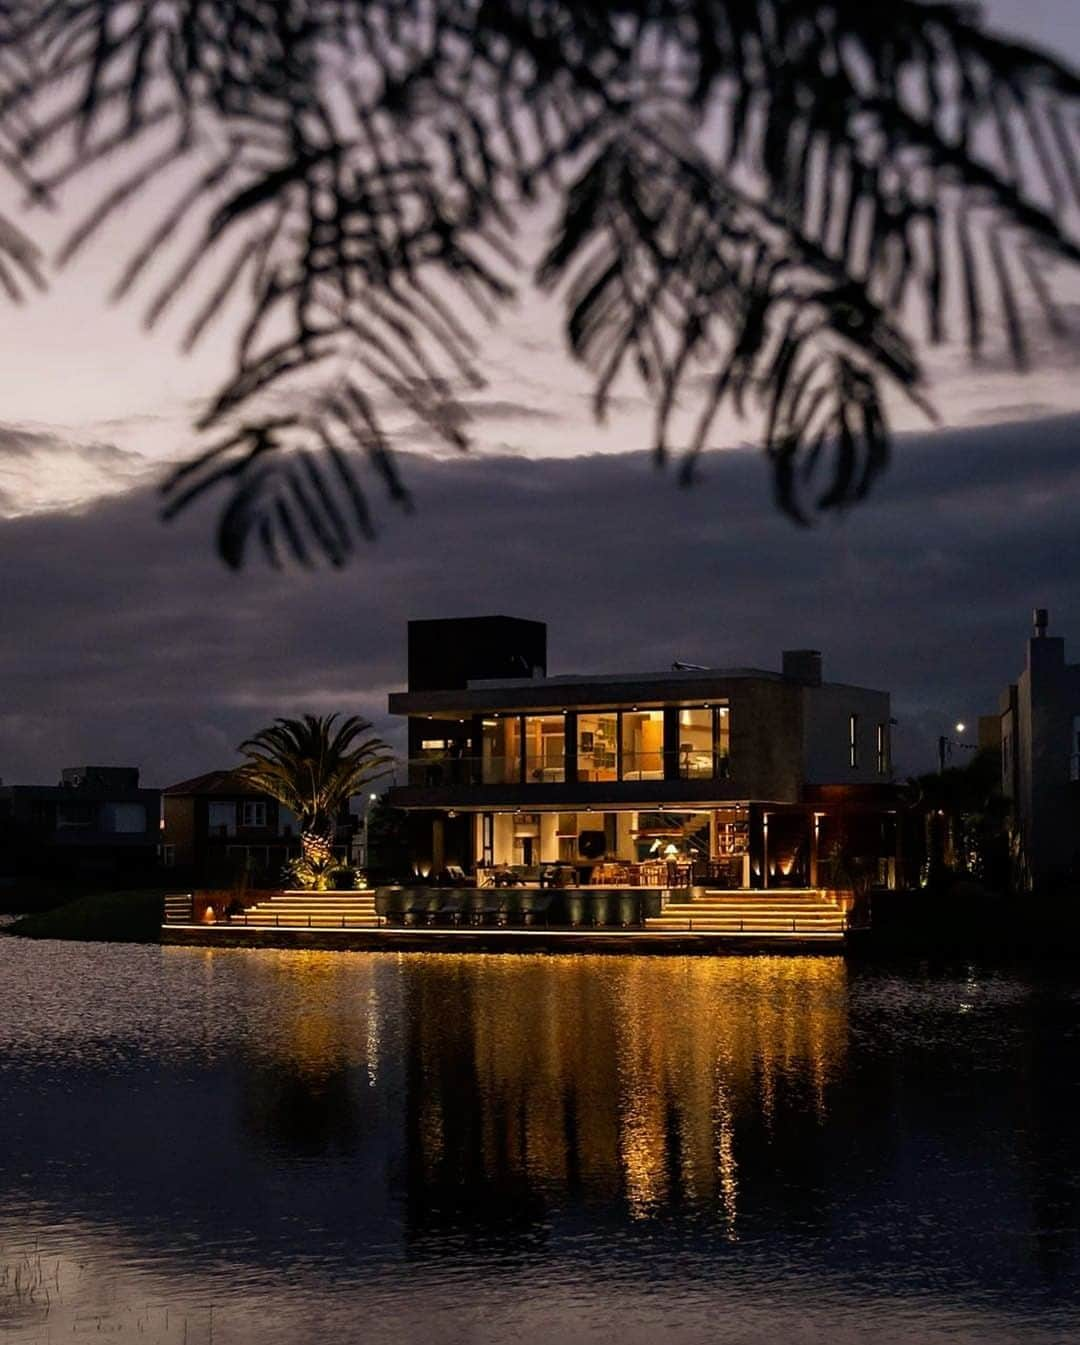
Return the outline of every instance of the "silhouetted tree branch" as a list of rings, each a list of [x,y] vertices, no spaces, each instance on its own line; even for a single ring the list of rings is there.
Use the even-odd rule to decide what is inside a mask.
[[[108,164],[111,184],[71,232],[60,259],[67,262],[133,198],[175,194],[117,281],[118,298],[143,287],[151,326],[173,305],[195,295],[185,339],[193,345],[235,294],[247,313],[234,368],[199,425],[214,442],[167,483],[168,515],[219,485],[229,491],[218,534],[221,555],[236,567],[256,540],[270,559],[345,561],[374,526],[357,454],[369,460],[393,500],[408,504],[381,422],[387,406],[405,408],[450,445],[465,447],[468,411],[456,394],[483,384],[475,327],[515,294],[515,224],[542,194],[558,203],[558,219],[535,280],[563,296],[570,350],[593,371],[598,416],[618,378],[633,369],[656,404],[655,451],[668,457],[675,412],[692,404],[698,416],[679,468],[687,480],[723,406],[760,411],[780,505],[797,520],[862,499],[888,460],[890,389],[924,404],[915,326],[934,344],[959,329],[976,357],[997,324],[1021,368],[1029,357],[1027,293],[1035,297],[1055,333],[1063,326],[1043,274],[1048,263],[1080,261],[1080,78],[1051,57],[986,33],[971,5],[894,0],[623,0],[612,4],[498,0],[0,0],[0,152],[38,202]],[[0,221],[0,284],[15,267],[35,277],[33,253]]]

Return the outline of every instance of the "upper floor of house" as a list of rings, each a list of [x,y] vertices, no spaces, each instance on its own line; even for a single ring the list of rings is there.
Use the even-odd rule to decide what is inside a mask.
[[[492,617],[410,623],[410,689],[389,696],[390,713],[408,717],[408,771],[391,800],[402,807],[502,803],[516,798],[536,804],[605,798],[613,801],[750,798],[797,802],[808,784],[878,784],[891,778],[890,709],[888,692],[823,681],[821,655],[813,650],[786,651],[780,670],[693,667],[677,663],[665,672],[546,676],[546,629],[539,623]],[[487,652],[492,650],[517,673],[488,676]],[[440,650],[446,651],[445,669],[439,671]],[[469,636],[482,636],[474,648]]]
[[[159,829],[160,791],[140,787],[140,773],[137,767],[88,766],[65,768],[57,785],[0,785],[0,824],[18,837],[39,846],[112,848],[157,845]]]
[[[166,844],[185,848],[198,848],[208,842],[239,840],[262,842],[292,839],[300,834],[295,814],[271,797],[253,788],[234,770],[217,770],[170,786],[163,791],[163,817]]]

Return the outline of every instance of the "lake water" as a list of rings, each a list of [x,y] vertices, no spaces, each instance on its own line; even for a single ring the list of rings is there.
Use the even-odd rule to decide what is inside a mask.
[[[124,1342],[432,1342],[436,1345],[695,1342],[1055,1342],[1080,1339],[1080,973],[1049,967],[1035,973],[857,969],[836,958],[628,958],[329,954],[56,944],[0,939],[0,1335],[15,1343],[106,1337]]]

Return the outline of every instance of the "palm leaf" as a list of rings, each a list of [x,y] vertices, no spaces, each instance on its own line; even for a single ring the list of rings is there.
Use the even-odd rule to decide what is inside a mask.
[[[117,293],[144,292],[148,321],[191,301],[186,338],[195,344],[227,303],[243,295],[247,316],[234,367],[198,424],[213,441],[168,483],[169,514],[212,492],[225,492],[218,546],[228,564],[242,565],[256,539],[270,563],[346,563],[376,528],[356,467],[364,460],[396,504],[409,502],[380,419],[388,405],[420,418],[435,441],[467,446],[460,393],[484,383],[477,332],[513,296],[520,265],[512,246],[517,219],[542,187],[557,199],[557,223],[534,280],[563,297],[570,352],[592,370],[598,417],[621,381],[638,381],[656,406],[656,456],[670,457],[673,417],[686,408],[697,412],[678,470],[689,481],[725,407],[760,418],[782,508],[808,518],[797,483],[827,473],[815,498],[822,509],[845,507],[866,494],[889,456],[883,408],[893,391],[921,399],[922,368],[907,326],[914,314],[934,343],[961,332],[977,356],[999,332],[1018,367],[1031,358],[1030,309],[1041,306],[1061,333],[1043,268],[1080,262],[1080,77],[1055,57],[988,32],[971,5],[918,0],[628,0],[597,6],[558,0],[295,0],[0,0],[0,160],[37,200],[86,173],[111,172],[113,184],[70,233],[72,256],[125,206],[191,165],[189,182],[121,272]],[[34,259],[0,232],[0,284],[14,294]],[[279,406],[299,385],[310,410],[282,427]]]

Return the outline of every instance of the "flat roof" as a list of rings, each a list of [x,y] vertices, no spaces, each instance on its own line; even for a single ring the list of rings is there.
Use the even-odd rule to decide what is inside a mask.
[[[586,674],[563,674],[541,678],[482,679],[470,680],[467,684],[468,690],[489,690],[527,686],[540,688],[549,686],[557,688],[568,685],[596,685],[694,682],[709,679],[759,678],[777,681],[786,680],[781,672],[747,667],[730,668],[710,668],[670,670],[661,672]]]

